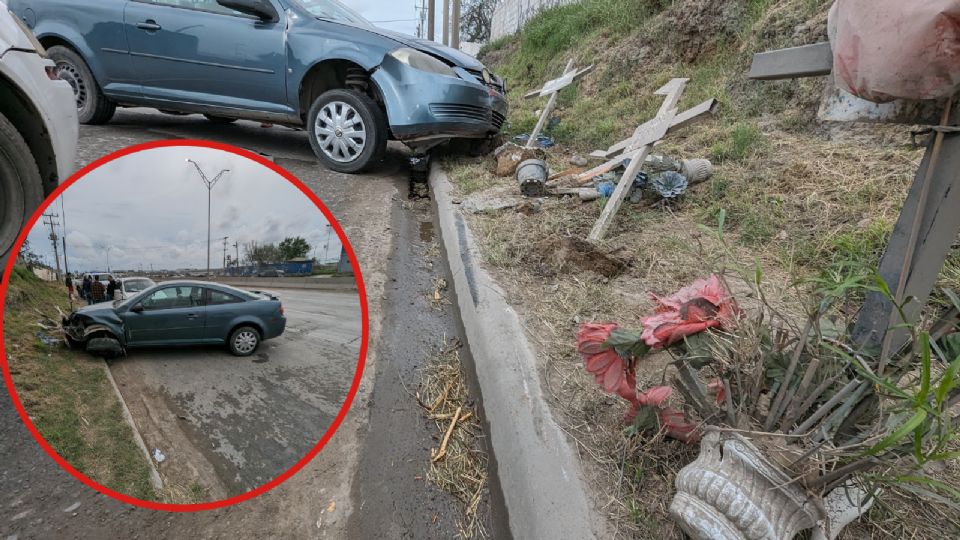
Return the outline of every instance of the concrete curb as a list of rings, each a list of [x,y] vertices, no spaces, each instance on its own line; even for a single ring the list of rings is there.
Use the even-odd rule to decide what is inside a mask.
[[[150,467],[150,482],[153,488],[158,491],[163,489],[163,483],[152,457],[138,429],[135,424],[132,416],[118,387],[108,365],[105,360],[102,362],[103,368],[112,387],[121,405],[124,418],[131,428],[133,433],[136,444],[139,446],[147,461]]]
[[[511,533],[515,539],[542,538],[596,538],[602,526],[592,511],[578,459],[566,436],[553,419],[541,389],[535,354],[525,335],[517,313],[509,306],[501,289],[479,265],[480,258],[477,246],[458,207],[452,200],[452,187],[445,172],[433,165],[428,179],[437,209],[441,235],[447,256],[462,321],[475,365],[493,453],[509,519]]]

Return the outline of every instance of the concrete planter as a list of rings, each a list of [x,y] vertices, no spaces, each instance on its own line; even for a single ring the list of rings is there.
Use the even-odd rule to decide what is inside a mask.
[[[724,434],[715,431],[706,433],[701,444],[701,452],[697,459],[680,471],[676,480],[677,492],[670,507],[671,516],[691,538],[698,540],[790,540],[801,530],[814,527],[825,518],[809,499],[807,493],[795,484],[786,485],[791,479],[769,460],[747,438],[734,434]]]

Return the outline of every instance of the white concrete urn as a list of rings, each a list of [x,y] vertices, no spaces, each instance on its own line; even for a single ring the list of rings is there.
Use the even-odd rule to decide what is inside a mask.
[[[809,499],[805,491],[790,481],[790,477],[774,464],[755,446],[747,439],[739,435],[708,431],[702,439],[700,454],[696,460],[682,469],[676,479],[677,492],[670,506],[670,514],[688,536],[696,540],[790,540],[801,530],[814,527],[826,518]]]

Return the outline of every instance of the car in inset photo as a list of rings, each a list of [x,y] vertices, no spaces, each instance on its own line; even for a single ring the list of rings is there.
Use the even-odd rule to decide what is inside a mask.
[[[234,356],[248,356],[254,353],[262,341],[275,338],[283,334],[286,324],[283,306],[278,298],[244,291],[230,286],[205,282],[180,281],[161,283],[128,299],[84,307],[73,312],[62,321],[66,341],[73,347],[82,347],[92,354],[111,357],[123,354],[126,350],[134,348],[225,344]]]
[[[81,123],[102,124],[110,120],[118,106],[145,106],[176,114],[198,113],[219,124],[246,119],[305,129],[317,158],[329,169],[349,173],[363,171],[382,159],[388,140],[398,140],[420,152],[453,138],[484,139],[497,134],[505,121],[507,109],[505,83],[472,56],[433,42],[379,28],[337,0],[101,0],[93,4],[62,0],[12,0],[9,7],[32,28],[58,65],[60,76],[74,87]]]
[[[9,12],[0,1],[0,261],[4,261],[17,235],[44,198],[73,172],[79,129],[74,97],[70,86],[59,78],[55,64],[29,29],[20,19]]]

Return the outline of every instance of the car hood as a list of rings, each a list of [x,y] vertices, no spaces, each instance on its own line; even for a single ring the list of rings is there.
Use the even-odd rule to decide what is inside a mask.
[[[90,305],[79,308],[72,313],[75,315],[83,315],[94,319],[117,320],[118,318],[111,302],[102,303]]]
[[[440,57],[456,65],[467,69],[478,70],[482,70],[485,66],[475,58],[461,51],[437,43],[429,40],[417,38],[397,32],[391,31],[376,27],[371,27],[369,30],[380,35],[393,39],[408,47],[413,48],[431,55]]]
[[[482,70],[485,66],[475,58],[458,50],[437,43],[429,40],[417,38],[403,33],[388,30],[369,24],[356,24],[340,21],[334,23],[370,32],[397,42],[403,46],[413,48],[422,52],[441,58],[454,65],[473,70]]]

